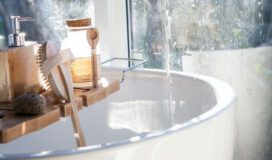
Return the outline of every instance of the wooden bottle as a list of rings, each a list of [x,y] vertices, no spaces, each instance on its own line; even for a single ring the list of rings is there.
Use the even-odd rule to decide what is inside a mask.
[[[39,71],[36,58],[36,45],[38,45],[34,42],[29,42],[31,43],[26,43],[26,45],[22,47],[11,48],[8,50],[9,58],[9,63],[11,75],[10,77],[13,88],[15,98],[16,97],[25,93],[32,93],[39,92],[40,88],[39,73]]]
[[[19,47],[12,47],[1,53],[0,54],[0,102],[11,102],[15,98],[20,95],[27,93],[39,93],[41,90],[39,76],[39,71],[36,59],[36,42],[30,42],[25,44],[25,46]]]

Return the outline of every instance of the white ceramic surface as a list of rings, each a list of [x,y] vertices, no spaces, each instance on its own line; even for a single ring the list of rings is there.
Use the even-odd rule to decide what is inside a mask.
[[[160,71],[141,70],[137,70],[127,74],[124,84],[122,82],[120,91],[107,99],[95,105],[80,112],[80,118],[87,142],[88,147],[75,149],[75,144],[72,133],[72,128],[70,119],[63,120],[39,131],[18,139],[10,143],[0,145],[0,159],[31,159],[29,158],[55,160],[62,159],[99,160],[164,160],[168,159],[175,160],[232,160],[234,148],[233,122],[234,114],[232,107],[235,95],[230,87],[223,82],[209,77],[191,74],[176,72],[172,73],[172,99],[174,106],[171,111],[167,105],[169,94],[167,80],[164,72]],[[104,70],[105,75],[112,78],[121,78],[120,69],[112,70]]]

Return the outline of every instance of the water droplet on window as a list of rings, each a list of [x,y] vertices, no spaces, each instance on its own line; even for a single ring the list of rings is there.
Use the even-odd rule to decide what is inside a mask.
[[[259,11],[258,17],[259,16],[260,19],[262,17],[262,15]]]
[[[195,4],[192,4],[192,8],[195,8]]]

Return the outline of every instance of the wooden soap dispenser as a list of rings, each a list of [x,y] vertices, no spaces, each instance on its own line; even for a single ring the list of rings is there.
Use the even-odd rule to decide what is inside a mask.
[[[25,42],[25,34],[20,32],[20,22],[25,21],[34,21],[34,19],[28,17],[12,16],[11,19],[12,34],[9,35],[9,48],[5,51],[8,59],[9,73],[9,77],[8,77],[11,87],[10,86],[11,93],[14,98],[13,99],[23,94],[28,93],[36,93],[40,91],[40,87],[39,74],[38,66],[36,62],[36,54],[37,42]]]

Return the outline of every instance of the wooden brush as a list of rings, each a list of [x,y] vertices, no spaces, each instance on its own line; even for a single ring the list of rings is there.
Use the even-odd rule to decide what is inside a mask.
[[[51,87],[49,78],[46,76],[41,72],[42,64],[46,61],[47,57],[45,53],[46,53],[46,41],[45,43],[39,46],[37,52],[38,52],[36,56],[36,60],[39,68],[39,72],[40,76],[39,77],[41,82],[40,82],[45,91],[43,94],[44,98],[45,97],[48,104],[54,103],[60,100],[57,99],[59,99],[58,96],[55,95],[55,93]]]
[[[71,102],[72,108],[72,112],[71,117],[75,135],[76,142],[78,147],[82,147],[86,146],[84,137],[80,124],[77,112],[77,107],[73,94],[72,80],[67,63],[68,62],[74,59],[74,58],[70,50],[71,49],[64,50],[59,53],[55,46],[53,42],[49,41],[48,42],[43,44],[41,48],[41,51],[39,57],[39,62],[41,67],[41,71],[43,74],[48,80],[49,89],[50,88],[52,88],[52,90],[61,102],[62,100],[66,101]]]
[[[62,79],[60,70],[56,67],[57,68],[53,68],[48,75],[48,76],[43,74],[45,74],[42,70],[41,72],[43,81],[45,85],[45,88],[50,89],[54,92],[58,99],[68,99],[64,86],[62,83]],[[49,41],[42,44],[42,45],[38,51],[38,63],[40,67],[41,68],[48,59],[53,59],[52,57],[58,53],[58,49],[57,51],[56,47],[51,47],[53,46],[53,42]]]

